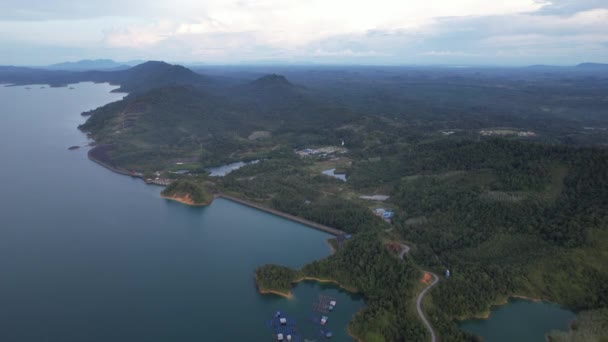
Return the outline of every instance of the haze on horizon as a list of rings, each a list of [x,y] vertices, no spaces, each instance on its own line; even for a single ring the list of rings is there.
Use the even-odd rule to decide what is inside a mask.
[[[0,0],[0,65],[44,65],[71,60],[109,58],[120,61],[157,59],[175,62],[219,64],[293,63],[342,64],[432,64],[519,65],[542,64],[566,65],[584,62],[608,62],[608,0],[521,0],[499,1],[477,0],[436,0],[423,2],[414,0],[386,0],[364,1],[342,0],[161,0],[157,1],[137,0],[86,0],[77,2],[65,0]]]

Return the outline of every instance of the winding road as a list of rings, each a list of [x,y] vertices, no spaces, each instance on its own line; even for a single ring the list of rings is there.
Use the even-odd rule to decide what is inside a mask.
[[[432,276],[433,280],[418,296],[416,302],[416,307],[418,314],[426,327],[429,331],[431,336],[431,342],[436,342],[436,335],[432,326],[425,316],[423,311],[421,305],[423,298],[428,291],[439,282],[439,277],[435,274],[430,272],[426,272]]]
[[[421,305],[423,299],[427,292],[439,282],[439,278],[436,274],[426,271],[422,271],[429,274],[430,274],[433,279],[431,283],[421,291],[416,300],[416,306],[417,312],[420,318],[430,333],[431,337],[431,342],[436,342],[436,335],[434,330],[432,326],[424,314]],[[410,251],[410,247],[404,244],[401,244],[402,250],[399,255],[400,259],[404,259],[405,255]]]

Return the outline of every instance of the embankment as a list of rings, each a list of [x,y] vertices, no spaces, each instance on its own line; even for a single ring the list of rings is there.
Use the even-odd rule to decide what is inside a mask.
[[[217,194],[216,197],[226,199],[240,204],[272,214],[310,227],[336,236],[344,235],[346,233],[344,231],[324,225],[314,222],[289,214],[257,204],[252,202],[228,195],[224,194]]]

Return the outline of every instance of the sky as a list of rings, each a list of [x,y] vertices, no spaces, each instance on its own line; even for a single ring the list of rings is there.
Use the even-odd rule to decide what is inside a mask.
[[[171,62],[213,64],[238,64],[283,63],[406,65],[416,64],[487,65],[575,64],[583,62],[608,62],[608,0],[263,0],[0,0],[0,65],[40,65],[84,59],[108,58],[120,61],[137,60],[163,60]]]

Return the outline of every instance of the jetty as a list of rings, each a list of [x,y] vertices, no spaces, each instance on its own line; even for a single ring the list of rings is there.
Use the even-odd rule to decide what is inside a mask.
[[[221,193],[215,195],[216,198],[222,198],[228,200],[259,210],[293,221],[330,234],[336,236],[345,236],[346,234],[344,231],[321,224],[296,216],[283,212],[255,203],[239,198]]]

